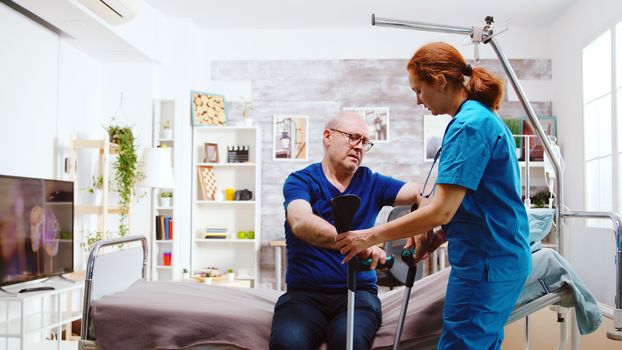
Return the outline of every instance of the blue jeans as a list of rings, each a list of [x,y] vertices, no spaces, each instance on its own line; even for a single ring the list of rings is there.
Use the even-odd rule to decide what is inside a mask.
[[[328,294],[308,292],[289,291],[280,297],[275,306],[270,343],[270,350],[293,349],[297,350],[312,349],[317,349],[323,342],[327,343],[329,350],[344,349],[346,345],[347,325],[347,294]],[[370,349],[376,333],[381,323],[382,314],[380,301],[375,292],[363,291],[357,291],[355,299],[354,332],[354,350]]]
[[[504,336],[504,326],[520,295],[526,278],[509,281],[474,281],[461,278],[450,273],[443,313],[443,326],[440,340],[437,349],[445,350],[450,349],[496,350],[500,349]]]

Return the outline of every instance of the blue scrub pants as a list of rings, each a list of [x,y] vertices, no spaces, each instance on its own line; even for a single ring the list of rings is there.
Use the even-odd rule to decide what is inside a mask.
[[[456,277],[453,272],[450,273],[443,313],[443,326],[440,340],[437,349],[471,349],[475,350],[500,349],[503,339],[504,326],[512,311],[519,297],[527,277],[510,281],[487,281],[486,275],[481,281],[474,281]]]
[[[317,349],[322,343],[326,342],[329,350],[343,350],[346,346],[347,324],[347,294],[329,294],[293,291],[289,291],[280,297],[275,306],[270,343],[270,350],[294,350]],[[368,291],[357,291],[355,298],[354,333],[354,350],[365,350],[370,349],[381,322],[381,304],[376,292]]]

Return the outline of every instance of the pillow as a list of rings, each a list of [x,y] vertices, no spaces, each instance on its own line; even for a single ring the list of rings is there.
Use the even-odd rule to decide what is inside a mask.
[[[541,240],[543,239],[550,233],[555,213],[555,209],[543,208],[532,208],[527,210],[530,234],[529,232],[529,241],[532,253],[542,248]]]

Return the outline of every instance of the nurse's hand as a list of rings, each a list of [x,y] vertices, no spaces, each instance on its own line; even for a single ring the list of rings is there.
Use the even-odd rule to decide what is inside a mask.
[[[419,261],[426,258],[446,241],[445,235],[443,230],[440,230],[435,233],[432,229],[423,234],[413,237],[409,238],[404,248],[409,248],[415,245],[416,251],[415,258],[415,262]]]
[[[378,246],[373,246],[368,248],[362,252],[357,255],[358,258],[363,259],[367,259],[371,258],[370,270],[375,270],[378,264],[379,263],[384,264],[386,261],[386,252]]]
[[[373,245],[370,238],[371,238],[372,232],[367,229],[363,230],[351,231],[338,234],[336,236],[336,243],[339,249],[342,254],[346,254],[346,257],[342,261],[342,263],[346,263],[354,257]]]

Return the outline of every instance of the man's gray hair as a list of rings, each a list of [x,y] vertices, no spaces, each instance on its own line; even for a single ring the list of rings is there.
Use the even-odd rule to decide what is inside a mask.
[[[353,111],[343,111],[336,114],[329,119],[325,126],[325,129],[338,129],[340,126],[344,118],[359,118],[364,120],[362,116],[359,114]]]

